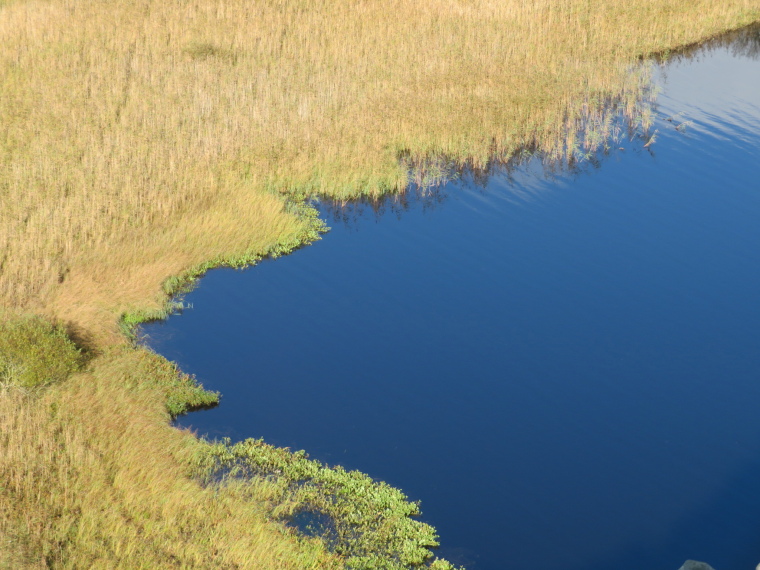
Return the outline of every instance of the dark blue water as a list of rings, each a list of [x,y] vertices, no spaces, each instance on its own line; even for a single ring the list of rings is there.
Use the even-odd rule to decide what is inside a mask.
[[[224,396],[218,408],[188,415],[179,422],[211,436],[260,437],[273,444],[307,450],[314,458],[359,469],[405,490],[440,532],[444,556],[471,569],[676,570],[687,557],[707,561],[719,570],[751,569],[760,561],[760,61],[722,48],[664,69],[656,143],[645,149],[641,141],[625,142],[596,168],[546,178],[535,162],[508,179],[494,175],[485,187],[452,182],[433,198],[411,200],[405,210],[388,206],[385,213],[348,211],[349,224],[330,218],[331,232],[316,244],[246,271],[215,270],[185,299],[194,309],[146,328],[152,346]],[[673,126],[687,119],[694,122],[682,133]]]

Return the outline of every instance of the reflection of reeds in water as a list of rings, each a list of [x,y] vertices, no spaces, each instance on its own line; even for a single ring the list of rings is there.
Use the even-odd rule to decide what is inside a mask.
[[[421,0],[283,0],[259,2],[236,0],[45,0],[0,0],[0,307],[19,307],[57,317],[97,348],[86,369],[34,399],[12,391],[0,395],[0,566],[258,568],[299,569],[343,566],[314,543],[298,541],[267,519],[266,505],[278,505],[278,489],[256,484],[203,489],[188,477],[188,466],[203,448],[198,440],[168,426],[162,382],[170,385],[177,377],[167,362],[143,350],[103,347],[122,310],[146,307],[167,277],[204,263],[240,262],[305,238],[309,224],[284,206],[279,192],[329,195],[341,199],[407,188],[410,171],[425,184],[465,168],[483,178],[499,161],[507,166],[538,152],[570,163],[603,146],[618,127],[602,111],[623,91],[636,100],[629,70],[640,55],[672,49],[760,18],[756,0]],[[622,98],[616,104],[635,117]]]
[[[655,134],[650,132],[658,88],[653,82],[652,63],[642,61],[630,70],[618,94],[601,97],[590,97],[580,105],[567,108],[561,121],[550,130],[544,131],[541,141],[535,140],[520,149],[509,152],[493,153],[487,162],[463,161],[440,155],[417,161],[407,155],[400,158],[408,173],[409,185],[399,191],[379,196],[366,196],[345,200],[336,200],[324,195],[320,196],[320,206],[335,220],[351,225],[369,209],[378,216],[388,213],[399,215],[414,204],[420,204],[423,210],[435,207],[446,199],[447,194],[444,185],[452,181],[467,180],[470,186],[485,188],[491,176],[499,176],[511,182],[514,175],[529,164],[539,164],[544,177],[553,177],[559,174],[577,172],[586,164],[598,166],[601,158],[620,144],[623,138],[632,141],[639,140],[645,149],[654,142]]]
[[[566,173],[577,173],[587,165],[598,167],[605,155],[615,150],[624,139],[647,150],[657,141],[657,131],[651,132],[659,87],[653,80],[655,66],[704,55],[716,49],[729,49],[734,56],[760,58],[760,23],[716,37],[705,42],[655,54],[634,64],[623,80],[618,93],[601,97],[588,95],[584,102],[565,109],[563,119],[542,133],[542,137],[511,153],[492,153],[487,162],[463,161],[440,155],[429,157],[417,162],[408,154],[401,157],[411,183],[401,191],[381,196],[368,196],[347,200],[336,200],[324,195],[319,198],[320,206],[334,220],[353,226],[368,210],[379,216],[389,213],[399,216],[414,205],[419,205],[423,210],[433,208],[447,199],[447,191],[443,186],[453,181],[466,180],[469,188],[485,188],[491,176],[498,176],[510,183],[510,189],[524,201],[531,191],[512,185],[515,174],[525,171],[529,164],[534,175],[537,168],[540,177],[549,178]],[[694,123],[677,114],[666,118],[680,133]]]
[[[718,49],[729,49],[733,56],[754,59],[760,58],[760,21],[745,27],[722,34],[707,41],[683,46],[673,50],[665,50],[651,55],[658,63],[665,63],[670,61],[687,60],[701,54],[705,54]]]
[[[733,33],[716,41],[716,45],[729,46],[734,55],[754,59],[760,59],[760,23],[748,28],[748,29]]]
[[[460,162],[438,158],[425,163],[409,165],[410,179],[420,188],[441,184],[460,176],[468,170],[480,184],[485,184],[489,173],[497,169],[508,173],[530,161],[538,159],[548,172],[559,172],[574,169],[579,164],[592,159],[597,152],[607,152],[626,135],[629,139],[645,136],[653,121],[653,104],[656,98],[657,88],[652,82],[651,64],[641,63],[631,70],[626,76],[619,91],[605,96],[589,95],[581,102],[576,102],[564,109],[560,121],[536,134],[535,140],[530,141],[520,149],[494,153],[484,165],[468,161]]]
[[[425,182],[447,174],[448,164],[437,165],[432,157],[445,156],[456,166],[482,170],[524,148],[574,160],[605,140],[614,126],[596,112],[630,85],[630,67],[640,55],[674,48],[752,21],[760,12],[748,0],[638,0],[634,2],[563,0],[391,1],[279,2],[130,0],[125,2],[53,0],[46,2],[11,1],[0,4],[0,277],[0,304],[36,309],[91,325],[151,296],[163,278],[205,260],[266,250],[276,241],[296,239],[302,228],[272,192],[320,193],[342,199],[404,189],[409,183],[409,165],[427,165],[413,174]]]

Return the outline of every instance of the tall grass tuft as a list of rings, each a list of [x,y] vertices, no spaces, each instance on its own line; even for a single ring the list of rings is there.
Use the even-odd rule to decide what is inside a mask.
[[[70,374],[78,370],[84,361],[82,355],[63,329],[51,324],[39,317],[30,315],[20,316],[3,315],[4,319],[0,320],[0,389],[15,388],[34,389],[65,380]]]

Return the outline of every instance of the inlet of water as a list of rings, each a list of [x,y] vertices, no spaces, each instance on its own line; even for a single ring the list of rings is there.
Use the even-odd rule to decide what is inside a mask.
[[[656,143],[645,148],[641,141],[624,142],[597,166],[547,177],[533,164],[507,177],[495,175],[479,186],[466,177],[425,198],[385,204],[386,216],[369,207],[325,212],[333,229],[322,240],[287,257],[243,271],[213,270],[186,299],[194,309],[143,329],[153,347],[224,396],[219,408],[187,415],[178,422],[210,436],[263,437],[270,443],[307,451],[318,460],[362,470],[421,500],[424,517],[440,531],[443,556],[473,569],[674,570],[687,558],[704,559],[719,570],[753,568],[760,560],[760,94],[760,64],[755,43],[722,47],[662,68]]]

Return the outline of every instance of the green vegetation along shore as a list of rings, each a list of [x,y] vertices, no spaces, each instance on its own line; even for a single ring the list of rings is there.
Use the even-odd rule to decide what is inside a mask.
[[[316,193],[339,200],[404,190],[413,175],[427,176],[441,156],[450,164],[480,168],[526,149],[562,158],[585,152],[577,131],[622,92],[634,107],[642,84],[635,70],[643,57],[692,44],[760,20],[760,0],[597,0],[534,0],[316,1],[168,0],[0,0],[0,567],[125,568],[414,568],[430,560],[435,530],[415,519],[418,509],[401,492],[359,473],[333,468],[258,441],[209,443],[169,426],[172,416],[215,403],[218,398],[164,359],[133,344],[128,334],[135,323],[173,310],[168,299],[212,266],[243,266],[314,241],[325,228],[303,199]],[[312,533],[300,534],[284,523],[297,514],[314,521]],[[451,567],[441,559],[433,567]]]

